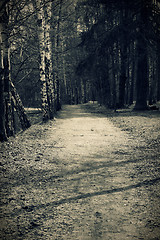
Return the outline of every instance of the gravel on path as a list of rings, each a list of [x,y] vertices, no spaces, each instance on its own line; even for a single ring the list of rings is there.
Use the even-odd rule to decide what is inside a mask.
[[[158,149],[160,119],[158,115],[124,114],[117,113],[113,114],[104,114],[98,113],[89,105],[64,106],[57,118],[44,124],[40,123],[33,125],[27,130],[5,143],[0,143],[1,199],[1,208],[0,239],[5,240],[21,239],[30,240],[46,239],[50,240],[100,240],[131,240],[135,239],[154,240],[160,239],[160,182],[159,147]]]

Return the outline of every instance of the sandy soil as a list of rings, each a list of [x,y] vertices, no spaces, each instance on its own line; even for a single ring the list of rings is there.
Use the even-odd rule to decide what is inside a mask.
[[[15,239],[36,240],[40,239],[63,240],[71,239],[76,240],[117,240],[133,239],[156,240],[160,239],[160,160],[159,140],[160,116],[159,112],[153,112],[138,113],[127,111],[114,113],[107,111],[95,104],[87,104],[75,106],[64,106],[58,115],[56,119],[45,124],[40,123],[33,125],[26,131],[19,134],[5,143],[0,143],[1,175],[1,227],[0,239],[6,240]]]

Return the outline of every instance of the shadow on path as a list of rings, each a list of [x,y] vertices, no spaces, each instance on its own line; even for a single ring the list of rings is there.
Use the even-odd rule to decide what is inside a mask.
[[[124,187],[111,189],[110,190],[106,190],[97,192],[82,194],[75,197],[65,198],[58,201],[51,202],[46,204],[42,204],[34,206],[26,206],[22,208],[26,210],[28,211],[32,211],[34,208],[38,209],[45,208],[49,206],[54,206],[52,207],[66,203],[69,203],[77,200],[89,198],[91,197],[104,195],[109,194],[120,192],[126,191],[132,189],[139,188],[143,186],[149,186],[155,184],[160,181],[160,177],[155,179],[150,180],[146,180],[142,182],[139,182],[139,183]]]

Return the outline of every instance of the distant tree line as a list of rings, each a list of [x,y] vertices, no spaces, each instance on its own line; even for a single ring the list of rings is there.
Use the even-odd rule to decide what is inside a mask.
[[[148,108],[148,100],[150,105],[160,100],[160,1],[146,0],[141,0],[129,1],[123,0],[119,1],[113,0],[96,0],[90,1],[91,0],[82,1],[84,0],[78,2],[77,10],[78,8],[82,28],[81,37],[82,40],[80,46],[85,53],[84,56],[78,65],[76,71],[79,76],[86,79],[86,84],[91,87],[88,90],[89,97],[96,98],[100,103],[112,108],[120,108],[131,104],[136,100],[135,109],[140,110],[144,110]],[[84,14],[80,15],[82,11]]]
[[[135,101],[135,109],[140,110],[148,109],[148,104],[153,104],[160,100],[160,0],[120,0],[20,0],[1,0],[0,5],[0,43],[1,47],[0,58],[0,141],[6,140],[15,133],[15,115],[18,115],[19,120],[23,129],[29,128],[30,124],[25,111],[25,107],[40,107],[42,110],[43,120],[53,119],[56,111],[60,110],[62,104],[73,104],[84,103],[90,100],[96,100],[101,104],[114,109],[123,107],[131,104]]]

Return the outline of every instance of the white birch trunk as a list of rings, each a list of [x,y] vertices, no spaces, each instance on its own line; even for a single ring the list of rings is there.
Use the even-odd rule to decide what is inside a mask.
[[[2,41],[3,43],[2,37],[2,33],[4,29],[3,24],[4,23],[0,23],[0,47],[1,45],[0,54],[0,141],[1,141],[7,140],[7,134],[5,126],[5,106],[4,89],[4,72],[3,57],[4,54],[3,51]]]
[[[1,66],[2,70],[1,77],[2,77],[1,81],[3,89],[3,95],[2,104],[4,105],[3,108],[4,112],[3,112],[5,119],[5,130],[7,134],[8,137],[14,135],[14,130],[13,125],[11,101],[10,84],[10,77],[11,79],[10,72],[10,51],[8,39],[9,38],[8,29],[9,20],[8,5],[6,4],[3,9],[3,13],[2,13],[0,26],[1,34]]]
[[[45,56],[46,72],[45,70],[47,86],[48,89],[47,94],[48,98],[49,110],[50,119],[54,118],[53,117],[54,111],[54,104],[55,98],[53,76],[53,72],[52,55],[52,43],[50,35],[51,30],[50,21],[50,20],[52,16],[52,3],[50,2],[45,6],[44,10],[45,24],[45,42],[46,50],[45,52],[46,56]]]
[[[42,5],[42,1],[40,0],[35,0],[34,5],[34,6],[37,10],[38,33],[39,41],[40,61],[40,80],[42,84],[41,92],[42,104],[43,120],[51,119],[53,118],[54,108],[54,86],[53,82],[52,63],[52,46],[50,36],[50,23],[49,21],[51,17],[51,2],[44,6]]]
[[[37,13],[37,23],[39,43],[40,59],[39,68],[40,66],[40,80],[42,85],[41,88],[41,92],[42,108],[43,120],[45,120],[49,119],[49,113],[47,95],[47,87],[45,75],[45,23],[43,7],[42,8],[41,1],[39,0],[34,0],[33,3]]]

